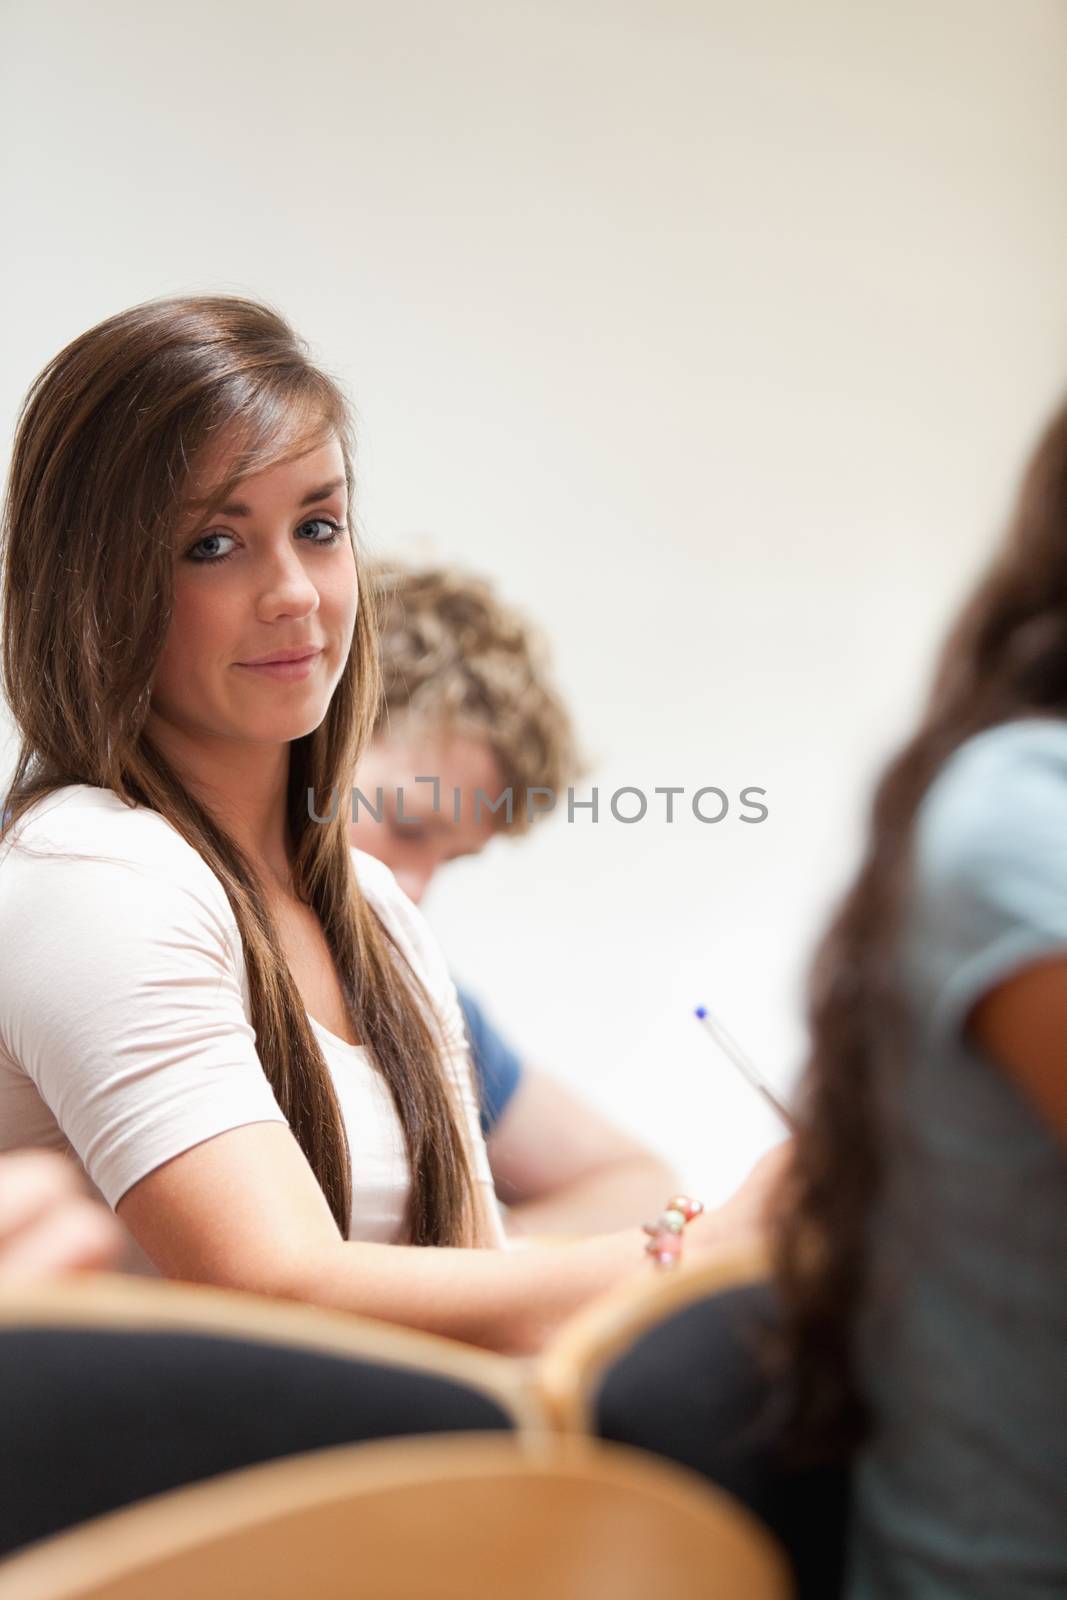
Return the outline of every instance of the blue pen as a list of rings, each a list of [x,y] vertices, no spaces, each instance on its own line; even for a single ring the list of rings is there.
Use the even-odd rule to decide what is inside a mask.
[[[695,1008],[694,1014],[719,1047],[755,1091],[761,1095],[791,1131],[795,1131],[796,1124],[790,1113],[767,1084],[759,1070],[721,1023],[712,1018],[705,1006],[701,1005]]]

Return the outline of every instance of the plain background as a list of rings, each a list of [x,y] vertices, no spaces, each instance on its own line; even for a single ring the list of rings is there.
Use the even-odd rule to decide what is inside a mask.
[[[551,818],[529,838],[454,867],[425,905],[455,969],[519,1046],[675,1159],[687,1184],[714,1200],[780,1131],[691,1019],[692,1005],[706,1001],[787,1091],[804,1056],[802,983],[814,935],[856,862],[871,779],[914,717],[939,636],[1002,526],[1025,455],[1067,380],[1067,9],[1062,0],[702,0],[448,0],[158,5],[11,0],[0,6],[5,318],[0,411],[6,450],[20,398],[37,371],[65,342],[108,314],[161,293],[227,290],[266,298],[285,312],[356,401],[361,439],[359,529],[372,550],[454,561],[487,575],[549,633],[601,798],[601,820]],[[766,823],[665,821],[663,786],[766,789]],[[650,795],[641,823],[615,822],[606,802],[624,784]]]

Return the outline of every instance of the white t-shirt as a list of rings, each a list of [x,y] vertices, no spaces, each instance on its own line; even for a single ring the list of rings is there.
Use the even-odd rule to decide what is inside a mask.
[[[258,1058],[241,937],[223,886],[201,857],[161,815],[145,807],[129,808],[109,789],[73,784],[33,807],[0,845],[0,1150],[38,1146],[72,1153],[112,1209],[132,1186],[165,1161],[226,1130],[262,1121],[287,1122]],[[410,1176],[401,1126],[388,1089],[363,1047],[346,1043],[309,1018],[331,1073],[351,1148],[353,1201],[350,1238],[400,1244]],[[508,1248],[485,1147],[462,1015],[442,953],[421,915],[384,864],[362,851],[352,850],[358,882],[422,980],[446,1026],[446,1064],[466,1113],[478,1180],[498,1247]],[[129,1266],[152,1271],[144,1256],[131,1247]]]

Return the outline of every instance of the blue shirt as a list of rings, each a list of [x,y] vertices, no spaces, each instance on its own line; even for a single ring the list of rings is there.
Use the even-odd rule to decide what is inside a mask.
[[[519,1081],[522,1071],[521,1060],[487,1019],[480,1006],[471,995],[462,990],[457,991],[467,1028],[478,1084],[483,1136],[488,1137],[492,1128],[499,1120]]]
[[[931,785],[917,814],[911,888],[900,949],[902,977],[915,1037],[907,1062],[879,1087],[896,1113],[885,1125],[887,1179],[871,1227],[872,1278],[856,1344],[861,1384],[872,1405],[876,1430],[858,1457],[847,1600],[1039,1600],[1067,1594],[1067,1151],[1059,1136],[1000,1065],[961,1037],[967,1015],[979,997],[1024,967],[1048,956],[1067,957],[1067,720],[1031,717],[974,735],[948,760]]]

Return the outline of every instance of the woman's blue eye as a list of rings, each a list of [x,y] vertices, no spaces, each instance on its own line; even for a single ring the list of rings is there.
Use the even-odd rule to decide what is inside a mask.
[[[196,554],[204,546],[209,545],[222,539],[232,539],[231,535],[220,532],[203,536],[189,552],[189,559],[200,562],[217,562],[226,559],[233,551],[227,551],[220,555],[212,551],[201,554]]]
[[[208,546],[217,546],[218,540],[230,540],[232,545],[233,536],[221,531],[202,536],[188,553],[189,560],[203,564],[218,564],[227,559],[234,553],[232,548],[220,552],[216,549],[204,549]],[[298,533],[309,527],[325,528],[327,532],[326,536],[316,537],[303,541],[326,546],[334,544],[344,531],[344,526],[324,517],[317,517],[308,520],[299,526]]]
[[[324,544],[331,544],[338,538],[343,530],[341,526],[330,519],[320,517],[311,519],[302,524],[302,528],[316,525],[327,528],[330,532],[328,537],[315,539],[309,542]]]

